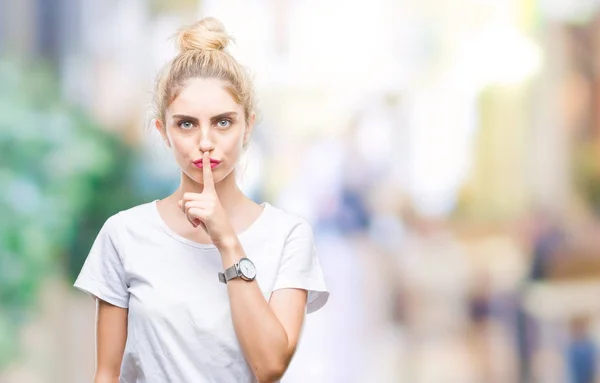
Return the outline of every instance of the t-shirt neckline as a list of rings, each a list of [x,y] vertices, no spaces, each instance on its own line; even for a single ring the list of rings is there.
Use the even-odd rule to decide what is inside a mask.
[[[162,218],[158,210],[158,205],[157,207],[158,198],[151,203],[153,211],[158,222],[161,227],[169,236],[178,241],[193,247],[207,249],[216,249],[215,244],[205,244],[193,241],[178,234],[170,228]],[[264,208],[260,214],[246,229],[239,233],[237,235],[240,240],[249,235],[260,225],[266,215],[267,211],[271,206],[266,202],[259,204]]]

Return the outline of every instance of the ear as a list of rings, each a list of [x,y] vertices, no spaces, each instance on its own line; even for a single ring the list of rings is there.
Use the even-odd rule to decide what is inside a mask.
[[[162,137],[164,141],[166,146],[169,148],[171,148],[170,142],[166,133],[166,130],[161,120],[155,117],[154,122],[155,128],[158,130]]]
[[[253,112],[248,119],[244,133],[243,146],[246,147],[250,139],[254,126],[256,116]]]

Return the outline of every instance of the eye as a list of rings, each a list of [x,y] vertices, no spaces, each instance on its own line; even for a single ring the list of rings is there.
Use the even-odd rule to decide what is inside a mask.
[[[232,124],[231,120],[227,119],[223,119],[219,121],[218,120],[217,126],[221,128],[227,128]]]
[[[178,124],[179,127],[185,130],[188,130],[194,127],[194,125],[193,123],[189,121],[183,120],[184,121],[180,121]]]

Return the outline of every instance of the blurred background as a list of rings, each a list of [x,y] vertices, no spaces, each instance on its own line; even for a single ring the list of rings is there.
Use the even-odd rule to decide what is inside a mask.
[[[178,185],[179,170],[150,125],[149,104],[156,71],[176,53],[171,37],[177,28],[205,16],[218,16],[237,40],[233,54],[254,73],[262,114],[239,181],[247,195],[302,215],[314,226],[320,257],[332,295],[326,308],[308,317],[300,347],[282,382],[348,383],[391,382],[528,383],[598,383],[600,327],[600,0],[85,0],[0,0],[0,383],[90,383],[94,367],[94,303],[71,286],[103,221],[117,211],[167,195]]]

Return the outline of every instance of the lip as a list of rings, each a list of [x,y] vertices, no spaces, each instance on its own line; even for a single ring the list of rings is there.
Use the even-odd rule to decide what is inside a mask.
[[[214,159],[210,159],[211,169],[213,169],[218,166],[221,162],[221,161]],[[203,161],[204,160],[201,159],[193,161],[193,165],[201,169],[203,168]]]

